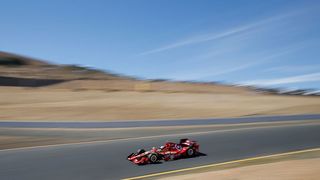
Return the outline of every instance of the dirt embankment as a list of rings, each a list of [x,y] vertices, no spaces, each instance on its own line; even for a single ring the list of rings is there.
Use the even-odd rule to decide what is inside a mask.
[[[262,157],[241,162],[236,162],[228,164],[200,168],[186,171],[174,174],[161,175],[156,179],[167,180],[188,180],[195,179],[204,180],[208,179],[231,180],[301,180],[315,180],[319,179],[320,175],[319,169],[320,165],[320,151],[319,147],[314,149],[311,149],[275,155],[267,157]]]
[[[59,90],[32,88],[0,88],[0,120],[31,120],[44,121],[53,120],[60,121],[64,120],[83,121],[90,121],[150,119],[170,119],[193,118],[232,117],[255,115],[292,114],[305,114],[320,113],[320,103],[319,98],[311,97],[289,96],[282,96],[251,94],[243,94],[203,93],[179,93],[157,92],[145,92],[123,91],[112,92],[100,91],[81,91]]]
[[[314,159],[293,160],[266,164],[264,164],[238,168],[226,170],[216,171],[194,174],[176,176],[165,178],[160,179],[162,180],[209,180],[213,179],[222,180],[279,180],[318,180],[320,176],[319,168],[320,166],[320,158],[316,158]]]

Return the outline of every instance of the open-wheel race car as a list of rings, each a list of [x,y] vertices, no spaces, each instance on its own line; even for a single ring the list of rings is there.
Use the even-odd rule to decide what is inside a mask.
[[[167,142],[162,146],[158,148],[153,147],[151,150],[147,151],[143,150],[145,149],[140,149],[135,153],[130,154],[127,158],[130,161],[138,165],[141,165],[151,163],[156,163],[162,160],[166,161],[173,160],[186,157],[192,157],[198,154],[199,152],[199,144],[195,141],[194,141],[187,139],[181,139],[179,143]]]

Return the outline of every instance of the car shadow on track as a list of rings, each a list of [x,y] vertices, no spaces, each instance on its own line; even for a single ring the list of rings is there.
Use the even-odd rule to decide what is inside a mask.
[[[178,161],[184,159],[191,159],[203,156],[207,156],[207,154],[199,152],[197,154],[191,157],[182,157],[175,159],[169,160],[172,161]],[[158,162],[147,164],[141,164],[138,166],[153,165],[162,164],[166,162],[167,161],[156,161]]]
[[[207,154],[199,152],[195,155],[190,157],[182,157],[177,159],[177,160],[182,159],[188,159],[195,158],[203,156],[207,156]]]

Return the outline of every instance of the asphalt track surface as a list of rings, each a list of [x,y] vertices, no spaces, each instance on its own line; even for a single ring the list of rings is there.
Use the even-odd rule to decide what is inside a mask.
[[[166,171],[198,166],[258,156],[312,148],[320,147],[320,120],[313,123],[305,124],[294,124],[267,126],[262,126],[247,128],[238,127],[233,129],[219,130],[181,134],[177,135],[155,136],[98,142],[52,146],[0,151],[0,180],[29,180],[43,179],[80,180],[84,179],[95,180],[119,179]],[[201,152],[207,155],[198,157],[142,166],[137,166],[127,161],[126,156],[132,152],[139,148],[148,148],[161,145],[167,140],[177,141],[185,137],[197,140],[200,144]]]
[[[267,116],[250,116],[234,118],[223,118],[201,119],[192,119],[170,120],[150,120],[128,121],[121,121],[123,120],[104,122],[43,122],[32,122],[10,121],[0,121],[0,127],[19,128],[118,128],[141,127],[151,127],[168,126],[205,125],[233,124],[246,123],[271,122],[279,122],[294,121],[309,120],[320,119],[320,114],[304,114],[302,115],[289,115]]]

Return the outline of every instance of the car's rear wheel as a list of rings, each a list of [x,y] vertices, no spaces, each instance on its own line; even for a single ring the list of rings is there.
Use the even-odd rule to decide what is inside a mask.
[[[155,154],[150,154],[149,157],[149,161],[152,163],[156,163],[158,160],[158,156]]]
[[[188,152],[186,153],[188,157],[190,157],[194,156],[195,152],[194,149],[190,148],[186,151]]]

